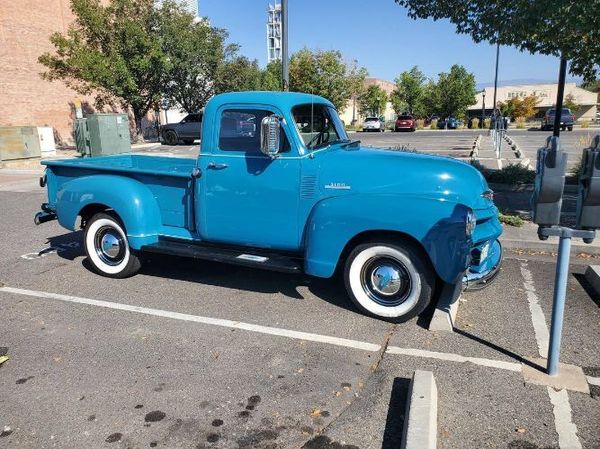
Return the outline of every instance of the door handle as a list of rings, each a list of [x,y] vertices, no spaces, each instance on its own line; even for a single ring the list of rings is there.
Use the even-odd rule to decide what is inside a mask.
[[[228,168],[228,164],[224,163],[221,163],[209,162],[207,166],[208,169],[219,170],[220,170]]]

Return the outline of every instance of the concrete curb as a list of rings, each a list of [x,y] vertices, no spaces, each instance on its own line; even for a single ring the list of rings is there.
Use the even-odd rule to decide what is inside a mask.
[[[558,241],[521,240],[511,239],[505,239],[499,238],[504,248],[542,251],[549,252],[558,252]],[[595,255],[600,255],[600,247],[573,242],[571,248],[572,253],[585,253]]]
[[[475,140],[473,144],[471,153],[470,155],[471,159],[475,159],[478,157],[481,144],[481,140],[482,136],[480,133]]]
[[[462,290],[462,285],[460,282],[454,285],[446,284],[442,290],[439,300],[428,327],[429,331],[434,331],[453,332],[455,322]]]
[[[600,297],[600,265],[596,265],[594,266],[588,266],[585,273],[585,278],[592,288],[596,294],[599,299]]]
[[[437,406],[438,400],[436,383],[432,372],[426,371],[416,370],[413,375],[408,394],[401,449],[436,449],[437,445]]]

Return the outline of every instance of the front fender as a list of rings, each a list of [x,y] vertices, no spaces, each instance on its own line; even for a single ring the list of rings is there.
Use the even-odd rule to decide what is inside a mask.
[[[321,277],[329,277],[333,275],[339,259],[345,247],[354,237],[366,232],[394,232],[406,234],[421,244],[439,277],[445,282],[454,283],[459,279],[469,264],[472,243],[465,233],[465,221],[469,207],[441,199],[418,196],[390,194],[359,194],[342,196],[326,199],[316,204],[310,215],[305,232],[306,253],[305,258],[305,271],[309,274]]]
[[[112,209],[119,215],[125,227],[130,245],[133,249],[138,249],[144,245],[156,242],[161,221],[159,207],[151,191],[143,184],[133,179],[114,175],[91,175],[74,179],[63,184],[57,193],[57,202],[56,211],[59,223],[64,227],[71,230],[75,230],[76,219],[84,207],[93,204],[100,204]]]

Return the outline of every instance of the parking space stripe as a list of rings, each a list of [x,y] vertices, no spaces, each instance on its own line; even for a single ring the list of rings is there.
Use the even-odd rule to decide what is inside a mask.
[[[376,352],[381,349],[381,345],[336,337],[277,328],[223,319],[200,316],[124,304],[59,294],[8,287],[0,287],[0,292],[3,292],[34,297],[59,300],[69,302],[144,314],[154,316],[174,319],[248,331],[297,339],[353,348],[367,351]]]
[[[205,324],[250,331],[259,333],[346,347],[373,352],[381,351],[381,345],[365,342],[317,334],[252,324],[224,319],[206,317],[124,304],[60,294],[22,289],[4,286],[0,288],[0,292],[39,298],[58,300],[73,303],[120,310],[154,316]],[[403,348],[389,345],[385,353],[441,360],[460,363],[469,362],[477,365],[517,372],[521,371],[521,364],[517,363],[475,357],[463,356],[458,354],[437,352],[410,348]]]
[[[393,346],[389,346],[386,352],[390,354],[395,354],[434,359],[443,360],[461,363],[469,362],[477,365],[507,370],[511,371],[520,372],[522,364],[516,363],[475,357],[463,356],[458,354],[437,352],[432,351],[408,348],[402,348]]]
[[[552,404],[556,431],[559,437],[559,449],[581,449],[582,447],[579,439],[577,435],[577,427],[572,421],[572,410],[569,402],[568,391],[564,389],[556,391],[551,387],[546,388]],[[534,330],[539,352],[542,357],[546,358],[548,354],[549,338],[549,331],[545,317],[537,296],[532,274],[526,262],[522,261],[520,265],[521,271],[523,278],[523,285],[527,294]]]
[[[591,385],[600,386],[600,378],[596,377],[588,376],[586,376],[587,382]]]
[[[525,262],[521,262],[520,266],[520,270],[524,280],[523,285],[526,292],[528,302],[538,348],[540,356],[544,358],[548,356],[549,337],[549,333],[545,317],[538,299],[535,288],[531,271],[528,268],[528,264]]]
[[[577,426],[572,422],[571,411],[567,390],[561,390],[557,391],[548,385],[547,390],[553,407],[553,411],[555,420],[555,426],[559,439],[559,447],[562,449],[581,449],[582,447],[581,443],[577,435]]]

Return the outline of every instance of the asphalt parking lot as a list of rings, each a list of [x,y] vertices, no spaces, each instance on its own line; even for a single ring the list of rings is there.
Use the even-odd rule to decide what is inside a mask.
[[[583,148],[588,148],[594,136],[600,134],[600,128],[576,128],[572,131],[561,131],[560,136],[561,148],[568,153],[568,167],[572,168],[578,163],[581,158]],[[535,167],[535,162],[537,159],[537,150],[546,144],[546,139],[553,134],[551,131],[541,131],[538,129],[523,129],[509,128],[508,134],[519,147],[523,153],[523,158],[529,158],[532,162],[532,166]],[[505,145],[505,151],[511,151]]]
[[[487,290],[462,294],[455,333],[426,331],[427,316],[397,326],[360,315],[348,302],[340,282],[273,273],[169,257],[152,257],[136,277],[120,280],[99,277],[90,271],[80,244],[81,232],[71,233],[52,222],[36,228],[31,218],[46,196],[35,185],[38,176],[0,174],[0,204],[2,229],[0,269],[0,345],[11,359],[0,366],[0,448],[149,448],[397,448],[402,430],[407,385],[415,368],[433,371],[439,390],[438,440],[440,448],[572,448],[599,449],[600,443],[600,298],[594,297],[581,275],[584,265],[574,265],[570,276],[561,361],[581,367],[587,375],[590,393],[554,389],[525,381],[521,369],[544,354],[551,311],[554,265],[550,259],[508,253],[500,276]],[[176,148],[178,154],[194,153],[198,147]],[[160,146],[156,151],[175,151]]]

